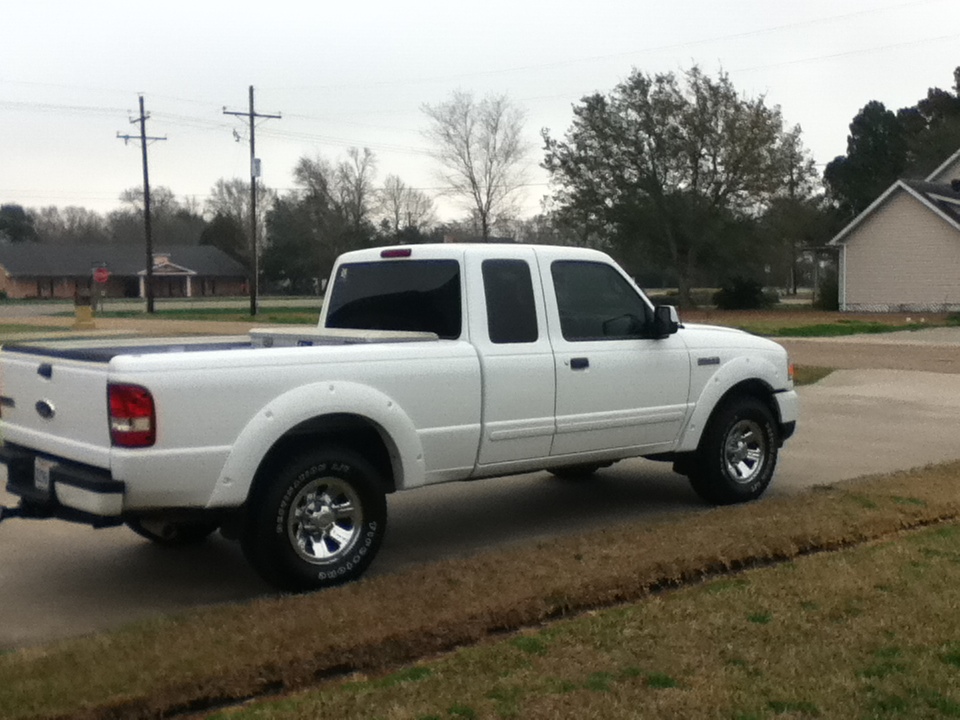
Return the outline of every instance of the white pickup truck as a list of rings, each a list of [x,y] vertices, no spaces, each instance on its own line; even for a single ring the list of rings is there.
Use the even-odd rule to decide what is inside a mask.
[[[271,328],[236,337],[71,340],[8,344],[0,353],[0,460],[7,465],[7,490],[21,499],[17,507],[1,509],[8,516],[57,518],[103,526],[123,524],[160,544],[199,542],[217,529],[237,540],[260,575],[281,589],[299,591],[333,585],[360,576],[374,558],[387,526],[386,494],[439,483],[546,469],[556,475],[587,475],[622,458],[640,456],[672,462],[706,501],[723,504],[751,500],[763,494],[774,472],[780,446],[794,432],[798,405],[786,352],[774,342],[731,329],[680,325],[674,307],[653,305],[608,255],[586,249],[515,245],[420,245],[356,251],[338,258],[317,327]]]

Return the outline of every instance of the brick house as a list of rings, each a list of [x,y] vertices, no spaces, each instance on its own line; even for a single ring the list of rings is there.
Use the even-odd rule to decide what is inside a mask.
[[[145,297],[145,257],[143,249],[116,245],[54,245],[38,243],[0,244],[0,292],[11,298],[73,298],[78,291],[87,291],[93,287],[93,273],[98,267],[109,270],[109,280],[101,286],[105,297]],[[244,295],[247,291],[247,271],[241,264],[214,246],[175,246],[154,252],[154,297],[199,297]]]

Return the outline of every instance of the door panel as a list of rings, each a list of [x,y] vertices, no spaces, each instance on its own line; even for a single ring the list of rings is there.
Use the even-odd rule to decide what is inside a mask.
[[[679,334],[660,339],[649,338],[653,309],[629,279],[608,263],[541,258],[541,277],[544,284],[550,327],[561,331],[552,335],[557,383],[556,412],[557,429],[551,455],[648,446],[653,452],[673,444],[689,412],[688,402],[690,375],[688,352]]]
[[[638,339],[565,343],[566,347],[558,347],[556,357],[557,387],[557,432],[552,449],[553,455],[599,450],[673,443],[686,416],[689,381],[689,366],[685,345],[675,336],[661,340]],[[590,364],[579,370],[576,361],[585,359]]]
[[[478,465],[516,462],[548,457],[555,429],[554,413],[556,388],[553,353],[547,331],[543,295],[536,258],[532,249],[504,247],[497,260],[470,258],[467,270],[468,294],[480,301],[471,303],[470,336],[479,353],[483,376],[483,430],[478,456]]]

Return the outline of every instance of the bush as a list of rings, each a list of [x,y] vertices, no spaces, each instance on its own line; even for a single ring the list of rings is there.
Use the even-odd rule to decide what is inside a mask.
[[[734,277],[727,281],[713,296],[713,300],[718,309],[727,310],[746,310],[767,308],[779,301],[775,294],[765,292],[762,284],[758,281],[742,277]]]
[[[828,311],[839,311],[839,288],[838,275],[835,270],[829,270],[824,273],[819,282],[817,290],[817,295],[814,305],[817,309]]]

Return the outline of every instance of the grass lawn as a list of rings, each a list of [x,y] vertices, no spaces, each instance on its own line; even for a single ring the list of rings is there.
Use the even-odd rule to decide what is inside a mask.
[[[891,540],[841,552],[807,556],[772,567],[743,572],[661,594],[643,601],[543,625],[407,666],[388,674],[354,676],[287,697],[216,714],[220,719],[308,718],[523,718],[548,720],[560,717],[603,718],[903,718],[960,717],[960,524],[950,523]]]
[[[13,323],[4,323],[0,322],[0,341],[12,335],[31,333],[53,333],[62,332],[63,328],[41,325],[37,325]]]
[[[833,337],[860,334],[870,334],[907,331],[919,331],[927,328],[960,325],[960,315],[940,313],[842,313],[785,307],[760,311],[723,311],[712,309],[685,310],[681,315],[683,321],[722,325],[739,328],[755,334],[773,337]]]
[[[262,599],[142,622],[118,631],[0,654],[0,717],[142,718],[217,711],[221,717],[456,718],[813,718],[915,718],[960,716],[960,462],[887,476],[860,480],[735,507],[696,509],[681,517],[536,542],[415,568],[308,595]]]

